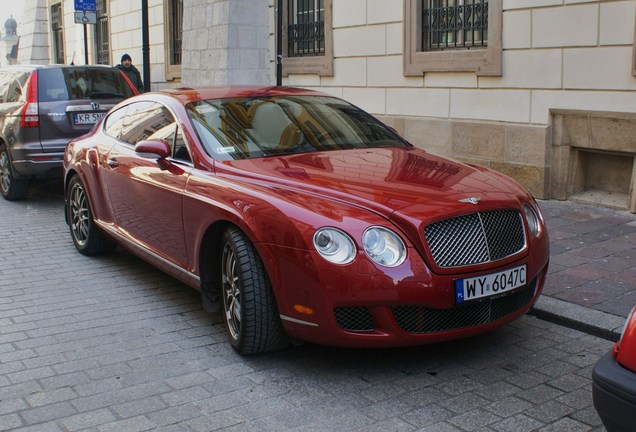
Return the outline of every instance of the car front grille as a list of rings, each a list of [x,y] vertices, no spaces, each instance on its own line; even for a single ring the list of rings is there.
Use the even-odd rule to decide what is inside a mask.
[[[340,307],[334,309],[334,314],[336,321],[341,328],[348,331],[357,332],[368,332],[374,330],[374,324],[369,310],[367,307],[355,306],[353,307]]]
[[[490,323],[518,311],[527,306],[534,296],[537,282],[536,277],[531,283],[520,289],[507,295],[495,298],[489,298],[479,301],[475,301],[449,309],[434,309],[415,306],[392,306],[393,315],[401,329],[410,333],[434,333]]]
[[[464,266],[495,261],[512,255],[522,250],[525,246],[525,237],[523,224],[520,213],[515,210],[497,210],[470,214],[440,221],[427,226],[423,232],[436,265],[443,268]]]

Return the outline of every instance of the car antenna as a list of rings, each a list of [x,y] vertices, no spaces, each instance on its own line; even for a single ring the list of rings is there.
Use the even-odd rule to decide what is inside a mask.
[[[74,64],[74,62],[75,50],[73,53],[72,59],[70,63],[71,66],[75,65]]]

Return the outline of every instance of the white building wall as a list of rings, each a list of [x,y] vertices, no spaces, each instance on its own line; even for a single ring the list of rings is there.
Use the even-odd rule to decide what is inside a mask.
[[[503,0],[503,73],[501,77],[477,77],[473,72],[426,73],[421,77],[409,78],[402,76],[402,60],[404,0],[333,0],[334,77],[291,75],[283,81],[287,84],[310,87],[345,96],[352,102],[378,115],[421,116],[455,119],[495,121],[547,125],[550,120],[550,109],[609,110],[623,112],[636,112],[636,78],[631,73],[636,13],[636,0]]]

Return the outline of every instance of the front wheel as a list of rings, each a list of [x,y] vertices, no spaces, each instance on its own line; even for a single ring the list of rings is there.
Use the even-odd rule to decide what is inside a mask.
[[[29,181],[24,179],[17,179],[13,177],[12,169],[7,147],[5,143],[1,143],[0,146],[0,192],[5,199],[10,201],[22,199],[27,194]]]
[[[87,194],[84,186],[78,175],[74,175],[68,184],[66,197],[67,209],[67,218],[69,225],[71,237],[75,246],[79,252],[85,255],[94,255],[110,251],[115,248],[115,243],[111,240],[103,235],[97,228],[94,222]]]
[[[284,348],[288,343],[287,337],[284,333],[269,280],[265,271],[263,264],[249,239],[238,228],[229,228],[224,232],[221,250],[221,261],[220,272],[225,321],[230,343],[237,352],[244,355],[271,351]]]

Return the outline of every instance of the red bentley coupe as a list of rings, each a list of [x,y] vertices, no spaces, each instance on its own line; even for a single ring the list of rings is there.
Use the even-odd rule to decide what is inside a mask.
[[[549,259],[548,235],[538,204],[524,188],[501,173],[436,156],[410,144],[374,117],[341,99],[308,90],[280,87],[260,88],[233,87],[171,90],[140,95],[116,105],[92,131],[68,144],[65,156],[66,215],[75,247],[86,256],[110,250],[118,244],[202,292],[204,307],[223,310],[231,345],[243,355],[283,348],[290,339],[348,347],[380,347],[413,345],[458,338],[492,330],[529,311],[542,290]]]

